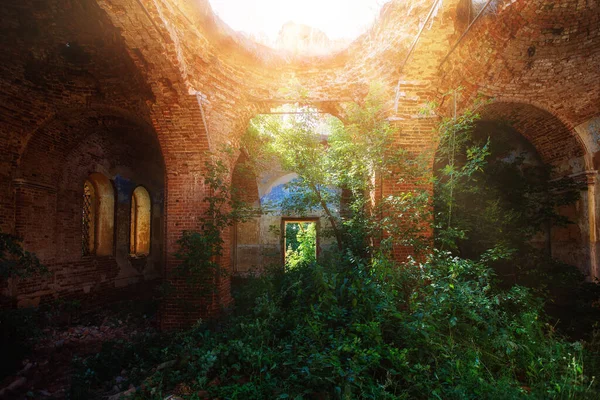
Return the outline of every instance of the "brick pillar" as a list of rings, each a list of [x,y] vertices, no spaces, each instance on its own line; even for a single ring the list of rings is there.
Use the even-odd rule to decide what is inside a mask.
[[[165,199],[165,267],[164,278],[169,291],[161,306],[160,323],[162,329],[176,329],[189,327],[198,320],[217,316],[223,307],[230,304],[230,277],[207,276],[206,280],[215,280],[216,287],[215,291],[195,287],[175,272],[180,261],[174,256],[179,248],[177,242],[184,231],[200,231],[207,207],[205,200],[208,194],[208,188],[204,185],[205,173],[205,165],[209,150],[208,140],[203,119],[195,96],[181,96],[175,100],[163,98],[154,109],[152,119],[162,147],[166,170]],[[225,268],[229,268],[229,231],[223,233],[225,241],[225,254],[218,260]]]
[[[213,318],[221,314],[222,309],[229,306],[231,302],[229,273],[223,276],[206,276],[206,281],[210,283],[204,288],[196,286],[180,275],[176,270],[180,261],[174,256],[179,248],[177,242],[184,231],[200,231],[207,207],[204,200],[208,193],[204,183],[204,173],[200,171],[189,171],[175,175],[168,173],[166,196],[166,261],[165,278],[169,292],[162,306],[161,319],[161,329],[170,329],[187,328],[200,319]],[[221,234],[224,240],[223,253],[216,261],[228,272],[230,267],[229,238],[229,227]],[[204,163],[204,156],[197,154],[191,157],[187,159],[197,165],[201,159]],[[211,289],[211,283],[215,285],[215,290]]]
[[[175,271],[179,262],[174,255],[178,250],[177,242],[185,230],[199,230],[201,225],[201,217],[205,208],[203,200],[205,195],[202,172],[198,171],[188,171],[172,174],[167,163],[167,183],[165,203],[166,221],[166,256],[165,279],[168,291],[162,307],[161,318],[161,328],[166,329],[181,328],[191,324],[201,317],[206,317],[206,300],[211,304],[213,299],[204,299],[195,292],[193,288],[182,278]],[[189,159],[202,159],[201,154],[196,154]]]
[[[391,118],[393,124],[397,129],[396,144],[398,148],[403,148],[415,154],[423,154],[425,157],[424,162],[428,163],[424,168],[433,175],[433,163],[435,147],[434,136],[434,131],[438,121],[438,117],[425,117],[419,116],[415,108],[415,112],[403,117]],[[424,184],[412,181],[397,182],[401,176],[397,175],[383,179],[378,184],[379,188],[376,192],[380,200],[388,196],[410,191],[414,190],[421,191],[428,191],[432,196],[433,192],[433,183]],[[415,255],[414,248],[397,244],[393,246],[392,253],[393,258],[400,262],[405,261],[407,257]],[[433,228],[427,225],[428,236],[433,237]],[[429,224],[428,220],[423,223]]]

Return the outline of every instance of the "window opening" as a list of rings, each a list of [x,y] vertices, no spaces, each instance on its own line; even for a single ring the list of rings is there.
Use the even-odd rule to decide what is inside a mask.
[[[284,262],[286,269],[293,269],[303,263],[308,263],[316,261],[317,257],[317,220],[284,220]]]
[[[140,256],[148,255],[150,251],[151,216],[151,202],[150,197],[146,189],[140,186],[133,191],[131,202],[131,215],[130,238],[130,251],[131,255]]]
[[[96,195],[94,187],[90,181],[86,180],[84,184],[82,215],[82,255],[89,255],[93,253],[95,249],[95,233]]]

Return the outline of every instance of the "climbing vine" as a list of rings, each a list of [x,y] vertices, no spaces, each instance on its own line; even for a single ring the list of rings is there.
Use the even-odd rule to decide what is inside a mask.
[[[217,287],[216,283],[220,277],[225,275],[229,272],[222,267],[221,257],[223,256],[224,246],[223,231],[237,222],[243,222],[257,213],[255,209],[236,195],[236,189],[232,188],[229,178],[231,174],[226,160],[234,151],[230,148],[225,148],[218,155],[212,155],[205,163],[205,173],[204,183],[208,193],[204,200],[207,206],[206,210],[201,218],[201,228],[197,231],[184,231],[181,237],[177,242],[179,249],[175,255],[179,262],[176,273],[198,289],[208,289],[215,291]],[[199,295],[203,295],[202,290],[198,290]]]

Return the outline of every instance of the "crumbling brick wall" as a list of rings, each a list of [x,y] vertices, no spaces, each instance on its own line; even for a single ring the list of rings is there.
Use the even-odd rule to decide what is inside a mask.
[[[36,253],[53,274],[50,278],[36,278],[2,283],[3,294],[11,297],[13,305],[34,305],[60,297],[78,298],[90,302],[100,302],[128,294],[128,286],[160,277],[163,270],[163,231],[164,164],[156,135],[148,117],[147,101],[152,101],[153,95],[144,79],[127,54],[121,40],[99,8],[87,2],[52,3],[54,2],[3,3],[0,7],[3,16],[0,71],[0,82],[4,89],[1,94],[0,145],[3,151],[0,160],[0,230],[22,236],[25,249]],[[100,172],[113,181],[115,192],[115,246],[112,256],[82,256],[82,194],[84,181],[92,172]],[[138,185],[144,185],[153,196],[153,245],[150,255],[142,260],[129,259],[130,192]]]
[[[164,328],[184,327],[201,317],[216,315],[231,302],[229,277],[219,280],[217,293],[206,294],[200,302],[194,288],[175,276],[177,243],[182,231],[200,229],[206,205],[205,166],[209,151],[216,151],[222,144],[236,146],[251,117],[276,105],[301,100],[337,115],[343,113],[343,101],[362,101],[372,81],[381,81],[389,98],[389,117],[399,127],[398,144],[419,151],[435,148],[435,117],[424,118],[419,112],[427,101],[437,100],[446,116],[453,110],[441,95],[460,86],[465,87],[458,102],[458,112],[471,104],[478,94],[498,100],[488,113],[490,119],[509,116],[543,156],[567,174],[582,170],[589,182],[587,214],[580,209],[577,218],[590,220],[584,233],[595,246],[595,174],[599,146],[593,117],[600,115],[600,77],[596,68],[600,61],[599,15],[597,2],[576,0],[499,0],[446,58],[468,25],[470,16],[463,11],[467,0],[444,0],[424,29],[409,58],[407,54],[430,9],[430,0],[393,1],[385,6],[380,19],[370,31],[341,52],[325,57],[309,58],[275,52],[240,37],[215,18],[206,0],[100,0],[26,1],[1,3],[0,80],[0,229],[24,235],[27,249],[36,252],[58,272],[51,290],[48,282],[32,281],[21,284],[21,293],[83,293],[92,277],[101,279],[96,292],[103,293],[135,275],[124,277],[122,266],[127,264],[126,249],[129,188],[144,183],[158,205],[164,188],[164,208],[155,207],[154,226],[162,227],[164,247],[151,254],[156,265],[163,265],[162,275],[177,290],[163,304],[161,323]],[[86,261],[77,256],[78,200],[86,172],[100,171],[115,181],[117,195],[115,256]],[[382,195],[417,187],[388,181],[381,186]],[[224,232],[226,252],[220,262],[230,270],[230,232]],[[281,88],[304,88],[308,96],[301,98]],[[398,257],[406,257],[410,249],[397,249]]]

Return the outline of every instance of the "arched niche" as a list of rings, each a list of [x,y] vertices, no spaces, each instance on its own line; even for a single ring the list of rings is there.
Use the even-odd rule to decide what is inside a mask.
[[[546,227],[535,236],[530,243],[540,248],[544,247],[553,258],[577,267],[585,274],[589,274],[593,257],[590,252],[590,234],[595,229],[589,217],[594,194],[588,190],[587,177],[590,167],[585,143],[577,132],[555,114],[532,104],[507,101],[496,101],[482,105],[477,111],[481,117],[475,125],[474,134],[483,139],[489,137],[493,140],[504,135],[510,142],[514,149],[500,157],[507,159],[514,157],[525,157],[524,163],[521,168],[551,166],[550,182],[554,182],[566,177],[575,180],[580,196],[576,203],[560,206],[557,211],[560,215],[567,218],[572,223],[565,225],[554,225]],[[436,169],[443,166],[436,165]]]
[[[114,253],[115,206],[115,194],[113,186],[109,179],[100,173],[92,173],[84,183],[82,201],[82,250],[84,255],[108,256]]]
[[[553,166],[556,177],[582,172],[586,170],[585,159],[586,147],[579,135],[564,122],[554,114],[533,104],[504,101],[494,101],[478,110],[481,116],[481,121],[509,126],[528,140],[536,149],[544,163]]]
[[[88,109],[59,114],[34,132],[24,147],[15,172],[15,217],[16,233],[23,237],[25,249],[35,253],[55,274],[62,274],[60,279],[36,278],[35,286],[30,285],[21,287],[16,295],[20,298],[43,296],[59,297],[69,295],[82,296],[82,300],[135,285],[156,282],[163,275],[164,259],[164,200],[165,166],[157,136],[152,127],[136,119],[110,109]],[[140,184],[153,196],[150,219],[152,223],[150,246],[151,250],[139,246],[146,257],[130,258],[130,222],[132,193]],[[135,296],[134,291],[127,289],[124,294]],[[88,211],[84,210],[84,201],[88,201]],[[144,204],[143,198],[137,203]]]

